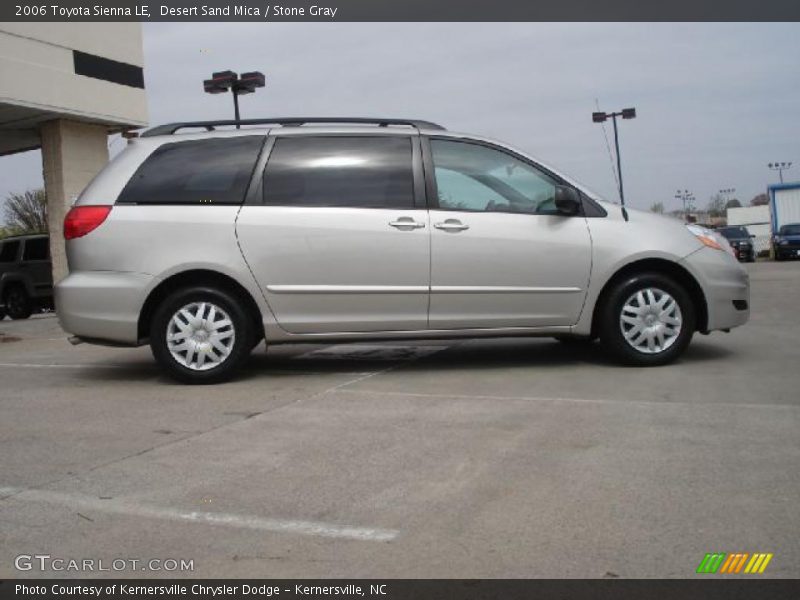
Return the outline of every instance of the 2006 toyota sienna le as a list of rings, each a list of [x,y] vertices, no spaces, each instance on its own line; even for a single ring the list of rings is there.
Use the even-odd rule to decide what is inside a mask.
[[[56,304],[62,326],[76,341],[133,346],[149,343],[156,359],[174,378],[191,383],[219,382],[230,377],[261,340],[268,344],[423,338],[549,336],[571,341],[599,339],[620,362],[643,366],[669,363],[685,350],[694,333],[729,329],[747,322],[750,280],[723,239],[709,230],[606,202],[559,172],[501,143],[475,136],[452,133],[433,123],[412,120],[296,118],[242,121],[246,128],[220,129],[231,121],[180,123],[156,127],[135,138],[85,189],[67,215],[64,226],[70,274],[56,286]]]

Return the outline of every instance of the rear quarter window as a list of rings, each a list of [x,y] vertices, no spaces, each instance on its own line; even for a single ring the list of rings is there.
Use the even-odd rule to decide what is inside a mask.
[[[206,139],[164,144],[154,151],[140,166],[122,191],[117,203],[151,204],[167,204],[220,205],[240,204],[243,200],[257,158],[265,138],[261,136],[245,136],[241,137]]]

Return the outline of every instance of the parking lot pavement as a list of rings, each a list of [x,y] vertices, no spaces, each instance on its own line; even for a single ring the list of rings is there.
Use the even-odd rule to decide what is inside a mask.
[[[193,559],[192,572],[137,571],[87,573],[83,575],[246,577],[690,577],[706,552],[773,552],[765,577],[800,577],[800,317],[800,262],[752,264],[752,322],[730,334],[698,335],[683,360],[671,366],[646,369],[623,368],[608,362],[599,345],[577,350],[548,339],[278,347],[256,351],[243,375],[229,385],[185,387],[162,378],[146,348],[130,350],[68,345],[53,316],[0,324],[0,576],[42,576],[40,570],[15,571],[15,556],[42,554],[69,559]],[[82,573],[45,571],[46,576],[76,576]]]

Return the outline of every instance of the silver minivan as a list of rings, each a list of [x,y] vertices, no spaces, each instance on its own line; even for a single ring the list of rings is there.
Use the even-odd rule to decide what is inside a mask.
[[[155,359],[174,377],[187,383],[211,383],[229,378],[259,342],[281,343],[514,336],[551,336],[573,344],[599,340],[623,363],[647,366],[669,363],[686,349],[694,333],[729,329],[748,321],[750,281],[723,238],[708,230],[673,219],[608,203],[558,171],[499,142],[449,131],[430,122],[398,119],[290,119],[178,123],[157,127],[136,138],[88,185],[66,217],[64,226],[70,274],[56,286],[56,306],[63,327],[76,341],[135,346],[150,343]]]

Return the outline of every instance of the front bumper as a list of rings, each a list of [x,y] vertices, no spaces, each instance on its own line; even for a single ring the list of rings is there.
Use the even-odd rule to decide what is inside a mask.
[[[72,273],[56,285],[54,289],[56,311],[62,328],[67,332],[91,342],[121,345],[138,345],[138,320],[140,312],[149,291],[154,286],[156,278],[148,274],[110,271],[89,271]]]
[[[725,330],[742,325],[749,319],[750,291],[749,276],[747,272],[730,254],[711,248],[703,248],[685,257],[681,262],[694,276],[703,290],[706,300],[708,315],[706,331]]]
[[[782,245],[778,244],[773,246],[776,257],[781,258],[800,258],[800,244],[794,243],[796,244],[786,244]]]

